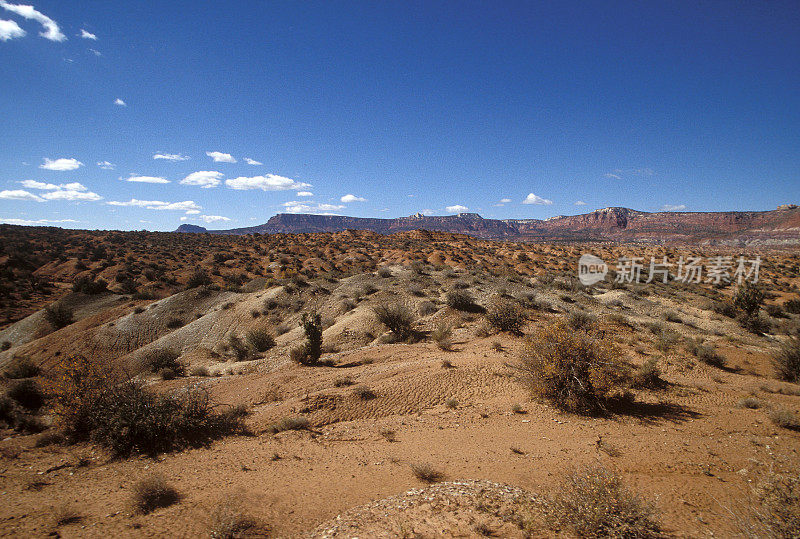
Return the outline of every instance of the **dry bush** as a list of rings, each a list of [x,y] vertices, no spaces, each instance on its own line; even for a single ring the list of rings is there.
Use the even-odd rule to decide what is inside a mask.
[[[363,401],[373,400],[373,399],[377,398],[377,394],[371,389],[365,386],[358,386],[352,389],[352,394],[358,398]]]
[[[271,527],[241,510],[244,501],[235,497],[225,501],[217,507],[211,515],[210,522],[210,538],[215,539],[234,539],[248,537],[269,537],[271,533]]]
[[[658,389],[664,387],[665,383],[661,376],[661,372],[657,365],[657,360],[654,358],[650,358],[634,371],[631,378],[632,386],[637,388],[652,389]]]
[[[800,420],[792,411],[785,408],[779,408],[772,409],[768,414],[771,421],[776,425],[782,428],[796,430],[800,429]]]
[[[737,289],[732,302],[734,306],[742,310],[747,318],[752,317],[759,309],[765,298],[764,292],[755,285],[746,282]]]
[[[577,310],[570,313],[567,319],[569,326],[574,329],[583,330],[589,329],[596,323],[596,317],[584,311]]]
[[[715,350],[712,345],[704,343],[699,339],[687,339],[686,343],[686,347],[689,352],[706,364],[720,368],[724,367],[726,362],[724,357],[720,356]]]
[[[428,463],[420,462],[422,463],[414,463],[410,465],[413,473],[416,478],[427,483],[434,483],[443,481],[445,477],[445,474]]]
[[[83,518],[80,513],[74,508],[68,505],[60,505],[53,510],[53,522],[55,527],[59,527],[79,522],[84,519]]]
[[[414,334],[413,328],[416,318],[410,309],[404,303],[381,303],[374,307],[373,310],[379,322],[388,328],[402,341],[408,341]]]
[[[334,387],[345,387],[350,386],[355,384],[355,381],[349,376],[342,376],[335,379],[333,383]]]
[[[479,312],[481,309],[476,303],[471,293],[466,290],[458,289],[449,291],[446,295],[446,304],[450,307],[459,311],[472,312]]]
[[[438,348],[444,351],[452,351],[452,327],[443,322],[441,322],[431,334],[431,338],[436,344]]]
[[[244,431],[243,419],[248,412],[242,407],[234,407],[221,412],[216,411],[206,392],[198,388],[192,388],[177,396],[152,392],[144,387],[142,383],[114,376],[95,363],[81,356],[72,356],[65,359],[57,366],[53,377],[48,380],[48,391],[56,404],[55,412],[65,433],[71,441],[91,440],[109,449],[118,457],[137,452],[152,454],[205,444],[215,439]]]
[[[793,383],[800,383],[800,338],[796,337],[792,337],[785,343],[777,353],[773,356],[772,361],[777,378],[781,380]]]
[[[156,509],[170,506],[179,501],[180,496],[176,489],[171,486],[161,474],[153,474],[139,480],[133,485],[132,494],[132,504],[136,512],[143,514],[149,513]]]
[[[6,378],[13,379],[21,379],[34,377],[38,375],[41,369],[27,358],[15,358],[14,362],[11,364],[3,374]]]
[[[756,491],[761,507],[758,512],[759,520],[771,537],[787,538],[800,536],[800,478],[796,475],[771,474],[757,486]]]
[[[619,477],[602,468],[585,468],[568,475],[564,480],[558,493],[549,504],[549,517],[561,528],[567,528],[579,537],[641,538],[665,537],[657,520],[654,507],[626,488]]]
[[[800,314],[800,299],[791,299],[785,301],[783,305],[784,310],[788,313],[795,314]]]
[[[257,328],[249,331],[246,335],[246,340],[251,347],[258,352],[265,352],[274,347],[276,343],[274,338],[269,331],[263,328]]]
[[[310,422],[307,417],[297,416],[292,416],[288,417],[285,417],[270,425],[268,430],[274,434],[285,431],[294,430],[307,430],[310,426]]]
[[[736,406],[740,408],[755,409],[761,408],[763,406],[763,402],[759,399],[751,396],[752,397],[746,397],[741,399],[737,402]]]
[[[486,318],[491,327],[499,331],[503,331],[518,335],[522,333],[522,329],[525,322],[525,318],[523,310],[518,303],[501,298],[496,298],[490,304],[486,312]]]
[[[178,374],[182,375],[185,368],[183,364],[178,361],[179,354],[173,350],[166,348],[160,348],[149,351],[142,360],[143,365],[149,372],[158,373],[165,369],[169,369]]]
[[[524,381],[536,395],[549,401],[560,409],[579,414],[598,414],[605,410],[605,403],[610,399],[619,395],[627,380],[627,365],[620,361],[618,352],[608,341],[599,338],[591,333],[574,329],[563,320],[542,328],[527,340],[521,359],[520,371]]]
[[[36,381],[32,379],[22,379],[14,382],[9,388],[7,392],[7,396],[28,411],[38,411],[44,404],[46,399],[44,394]]]
[[[57,302],[45,308],[45,319],[56,329],[60,329],[74,323],[74,316],[73,311],[60,302]]]

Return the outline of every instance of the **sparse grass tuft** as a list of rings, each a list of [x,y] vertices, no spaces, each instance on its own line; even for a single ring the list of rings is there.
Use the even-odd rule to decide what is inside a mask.
[[[444,323],[440,323],[431,334],[431,338],[436,344],[438,348],[444,351],[452,351],[452,327]]]
[[[698,339],[688,339],[686,342],[686,346],[689,352],[691,353],[703,362],[709,365],[720,368],[724,367],[726,362],[724,357],[720,356],[714,349],[712,345],[704,343]]]
[[[343,376],[335,379],[333,383],[335,387],[345,387],[354,385],[355,381],[349,376]]]
[[[158,474],[153,474],[138,481],[134,484],[132,492],[132,503],[137,513],[147,514],[156,509],[171,506],[181,498],[176,489],[169,484],[164,477]]]
[[[415,463],[411,464],[412,471],[415,477],[421,481],[428,483],[434,483],[443,481],[445,477],[445,474],[428,463],[420,462],[422,463]]]
[[[752,397],[747,397],[743,398],[738,401],[736,406],[740,408],[757,409],[763,407],[763,403],[760,399],[750,396]]]
[[[570,313],[567,319],[569,326],[574,329],[581,329],[586,330],[592,327],[596,323],[596,318],[592,315],[584,311],[577,310]]]
[[[782,428],[794,430],[800,429],[800,421],[793,411],[784,408],[777,408],[770,411],[768,415],[771,421],[776,425]]]
[[[285,417],[270,425],[268,430],[274,434],[281,432],[292,430],[307,430],[310,426],[310,422],[306,417],[298,416],[288,416],[290,417]]]
[[[373,400],[373,399],[377,398],[377,394],[371,389],[365,386],[358,386],[352,389],[352,394],[358,398],[363,401]]]
[[[459,404],[458,400],[454,398],[449,398],[445,403],[446,408],[454,409],[458,408]]]
[[[215,539],[234,539],[248,537],[269,537],[271,533],[271,527],[246,513],[241,508],[243,501],[235,498],[227,500],[215,509],[210,518],[210,538]]]
[[[665,383],[661,377],[661,373],[657,365],[657,360],[654,358],[649,358],[640,366],[635,370],[632,376],[632,386],[637,388],[654,389],[658,389],[664,387]]]

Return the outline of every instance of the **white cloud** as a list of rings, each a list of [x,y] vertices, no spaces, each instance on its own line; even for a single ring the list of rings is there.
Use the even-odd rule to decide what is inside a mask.
[[[191,157],[178,154],[157,153],[153,155],[153,159],[156,160],[182,161],[190,160]]]
[[[95,34],[91,33],[84,29],[81,29],[80,37],[84,39],[97,40],[97,36]]]
[[[102,53],[99,51],[95,49],[91,48],[89,48],[89,51],[93,53],[96,56],[102,56]]]
[[[69,171],[78,169],[83,163],[73,158],[60,158],[53,160],[44,157],[44,163],[38,168],[55,171]]]
[[[101,161],[96,163],[97,166],[102,169],[107,170],[114,170],[116,167],[116,165],[107,161]]]
[[[498,207],[506,206],[504,205],[510,203],[513,201],[509,198],[501,198],[497,203],[493,204],[493,206]]]
[[[45,201],[39,196],[24,190],[2,190],[0,193],[0,199],[9,200],[27,200],[41,202]]]
[[[426,216],[430,216],[434,214],[434,211],[431,209],[424,209],[419,212],[420,213]]]
[[[587,205],[587,203],[581,200],[579,200],[575,202],[574,205],[578,206],[582,206]]]
[[[448,213],[459,213],[463,212],[468,211],[469,208],[465,206],[456,204],[457,205],[452,205],[445,208]]]
[[[611,173],[607,173],[603,175],[607,178],[621,179],[625,176],[652,176],[655,174],[654,170],[650,168],[644,167],[645,168],[627,169],[614,169]]]
[[[67,39],[60,29],[57,23],[52,19],[38,11],[31,5],[24,5],[10,4],[4,0],[0,0],[0,7],[17,14],[27,19],[38,21],[44,27],[44,31],[39,35],[51,41],[63,41]]]
[[[114,104],[118,106],[125,107],[127,106],[126,102],[119,98],[116,98],[114,102]]]
[[[682,204],[678,205],[668,204],[666,204],[661,207],[661,211],[669,212],[676,211],[682,211],[686,209],[686,205]]]
[[[311,187],[309,183],[299,182],[292,179],[272,174],[268,174],[264,176],[240,177],[226,180],[225,184],[230,188],[238,190],[247,190],[258,189],[266,191],[301,190]]]
[[[263,163],[256,160],[252,159],[248,157],[243,158],[248,165],[253,165],[257,166],[259,165],[263,165]]]
[[[216,171],[198,171],[190,174],[180,181],[179,183],[183,185],[190,185],[199,186],[203,188],[212,188],[217,187],[221,183],[220,179],[225,175]]]
[[[125,181],[132,182],[143,183],[162,184],[166,184],[171,182],[163,177],[141,176],[131,174],[129,178],[125,178]]]
[[[65,184],[60,184],[58,185],[31,180],[25,180],[20,182],[22,186],[29,189],[48,190],[59,190],[61,189],[79,191],[85,191],[88,189],[80,183],[76,182]]]
[[[185,214],[190,215],[194,215],[202,213],[199,211],[201,210],[189,210],[185,212],[187,213]]]
[[[611,173],[607,173],[603,176],[607,178],[617,179],[621,180],[622,178],[620,175]]]
[[[73,219],[50,220],[46,219],[33,220],[29,220],[16,218],[0,218],[0,223],[17,225],[28,226],[43,225],[63,223],[74,223],[79,222]]]
[[[42,194],[41,197],[47,200],[81,201],[97,201],[102,199],[103,197],[94,192],[73,190],[69,189],[58,189],[60,190],[50,191]]]
[[[199,215],[196,219],[202,220],[206,223],[211,223],[223,221],[231,221],[231,219],[227,217],[223,216],[213,215]],[[188,218],[182,217],[181,220],[186,220],[190,218]]]
[[[296,193],[296,196],[301,197],[313,197],[314,195],[312,192],[308,191],[300,191]]]
[[[109,201],[108,204],[115,206],[138,207],[143,207],[152,210],[163,210],[186,211],[199,210],[203,208],[192,201],[176,202],[172,203],[161,201],[149,201],[134,199],[129,200],[131,201]]]
[[[361,202],[365,202],[368,200],[362,197],[358,197],[352,194],[347,194],[343,196],[342,196],[340,200],[344,203]]]
[[[295,201],[290,201],[282,204],[288,213],[324,213],[337,211],[345,208],[345,205],[337,205],[322,203],[312,204]]]
[[[220,152],[216,151],[207,151],[206,155],[212,158],[214,162],[237,163],[236,159],[230,154]]]
[[[533,193],[529,193],[527,197],[522,201],[522,204],[546,205],[552,205],[553,203],[552,201],[538,196]]]
[[[0,19],[0,41],[7,41],[12,39],[24,37],[26,33],[15,21],[9,20],[4,20]]]

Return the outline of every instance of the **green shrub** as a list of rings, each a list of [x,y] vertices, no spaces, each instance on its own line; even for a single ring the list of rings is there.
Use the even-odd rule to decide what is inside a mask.
[[[409,340],[414,334],[413,328],[416,318],[409,308],[405,304],[399,303],[390,304],[386,303],[382,303],[372,308],[379,322],[388,328],[402,341]]]
[[[258,328],[248,331],[246,338],[249,345],[258,352],[265,352],[272,348],[276,345],[275,339],[269,331],[263,328]]]
[[[322,325],[321,316],[317,313],[303,313],[300,324],[304,331],[306,341],[301,347],[292,349],[291,354],[293,360],[304,365],[317,365],[322,354]]]
[[[504,299],[500,298],[493,300],[486,312],[486,317],[487,321],[491,327],[499,331],[505,331],[517,335],[521,334],[525,321],[525,316],[521,307],[518,303]]]
[[[57,302],[47,307],[46,307],[44,312],[45,318],[55,329],[60,329],[73,323],[73,311],[60,302]]]
[[[800,338],[794,337],[788,340],[772,358],[773,365],[778,379],[793,383],[800,383]]]
[[[767,333],[771,330],[771,325],[770,321],[759,313],[756,313],[751,316],[743,315],[739,317],[739,320],[741,327],[755,334],[760,335]]]
[[[190,289],[210,285],[212,281],[208,274],[203,269],[199,269],[190,276],[188,280],[186,285],[186,289]]]

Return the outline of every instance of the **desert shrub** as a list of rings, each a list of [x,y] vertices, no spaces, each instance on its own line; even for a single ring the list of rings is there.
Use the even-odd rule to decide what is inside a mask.
[[[445,474],[428,463],[421,462],[411,464],[411,469],[415,477],[420,480],[427,483],[434,483],[443,481],[445,477]]]
[[[788,313],[795,314],[800,314],[800,299],[791,299],[784,302],[783,306],[784,310]]]
[[[437,326],[431,334],[431,338],[436,344],[438,348],[444,351],[448,351],[452,350],[452,327],[443,322],[437,325]]]
[[[0,351],[5,351],[11,348],[12,347],[12,343],[9,341],[3,341],[0,345]]]
[[[74,523],[80,522],[83,518],[75,508],[68,505],[60,505],[53,510],[52,516],[55,527],[63,526]]]
[[[180,375],[171,368],[162,368],[158,373],[162,380],[168,381],[173,380]]]
[[[686,344],[687,350],[693,355],[703,362],[709,365],[720,368],[724,367],[726,362],[724,357],[721,356],[717,353],[712,345],[703,342],[699,339],[687,339]]]
[[[235,498],[226,500],[213,511],[210,518],[210,538],[215,539],[234,539],[248,537],[270,537],[271,528],[259,520],[245,513],[241,508],[243,501]]]
[[[393,273],[392,273],[391,269],[390,269],[386,267],[383,267],[379,269],[377,273],[379,277],[383,278],[387,278],[392,277]]]
[[[459,404],[460,404],[458,400],[454,398],[450,398],[445,401],[445,405],[447,408],[454,409],[458,408]]]
[[[165,324],[168,329],[176,329],[184,326],[185,324],[184,320],[179,317],[175,316],[170,318]]]
[[[651,389],[656,389],[664,387],[665,383],[661,376],[661,372],[657,365],[657,360],[654,358],[649,358],[633,372],[631,381],[633,387]]]
[[[84,276],[77,279],[73,282],[72,290],[75,292],[91,295],[96,295],[107,291],[107,282],[101,278],[95,281],[89,277]]]
[[[60,302],[57,302],[45,308],[44,315],[46,320],[56,329],[60,329],[73,323],[74,319],[73,311]]]
[[[736,315],[736,307],[730,303],[726,302],[714,302],[711,308],[714,313],[731,318],[734,318]]]
[[[569,326],[574,329],[587,329],[594,325],[596,318],[592,315],[584,311],[577,310],[570,313],[567,319]]]
[[[335,387],[345,387],[350,386],[355,384],[355,381],[349,376],[342,376],[335,379],[333,383]]]
[[[41,389],[35,380],[29,379],[24,379],[14,382],[9,388],[7,393],[8,397],[27,410],[32,411],[38,410],[45,404],[45,396]]]
[[[300,324],[304,331],[306,341],[302,346],[293,348],[290,352],[292,360],[305,365],[315,365],[318,363],[322,353],[322,323],[321,316],[316,313],[303,313]]]
[[[800,429],[800,420],[792,411],[785,408],[778,407],[770,411],[768,415],[771,421],[778,426],[784,428],[796,430]]]
[[[753,316],[759,309],[765,297],[764,292],[755,285],[746,281],[743,285],[739,287],[734,295],[732,303],[736,307],[742,310],[748,318]]]
[[[679,340],[679,335],[671,329],[660,326],[661,327],[660,331],[655,332],[656,338],[654,344],[655,348],[664,354],[667,354],[675,345]]]
[[[737,407],[741,408],[756,409],[763,407],[763,403],[760,399],[750,396],[752,397],[747,397],[740,399],[737,403]]]
[[[151,351],[146,354],[142,361],[147,370],[152,373],[158,373],[165,369],[170,369],[180,376],[184,371],[184,365],[178,361],[179,355],[176,351],[168,348],[159,348]]]
[[[626,366],[619,360],[618,353],[609,342],[585,331],[575,330],[563,320],[542,328],[527,340],[521,360],[520,370],[524,381],[536,395],[549,401],[560,409],[579,414],[596,414],[605,411],[604,403],[624,387]]]
[[[419,304],[418,311],[421,316],[428,316],[437,312],[438,308],[436,306],[432,301],[424,301]]]
[[[549,505],[549,516],[561,527],[571,530],[577,537],[588,537],[639,538],[663,537],[656,516],[654,507],[626,488],[619,477],[602,468],[588,468],[573,472],[565,478],[558,492]]]
[[[363,401],[373,400],[373,399],[377,398],[377,394],[371,389],[365,386],[358,386],[352,389],[352,394],[354,395],[359,399]]]
[[[760,506],[756,512],[756,517],[764,531],[759,536],[782,538],[798,537],[800,533],[800,475],[774,474],[768,476],[757,485],[755,492]],[[756,536],[756,534],[747,534],[751,536]]]
[[[206,377],[210,376],[210,372],[208,368],[204,366],[196,366],[191,369],[190,374],[193,376],[202,377]]]
[[[374,307],[373,310],[379,322],[389,328],[400,340],[405,341],[410,339],[414,334],[413,328],[416,318],[410,309],[404,303],[381,303]]]
[[[773,318],[785,318],[787,317],[783,309],[780,305],[771,304],[764,307],[768,315]]]
[[[247,346],[240,337],[234,334],[230,334],[228,340],[228,344],[230,349],[238,361],[242,361],[247,360],[250,356],[250,351]]]
[[[170,506],[177,502],[180,498],[178,491],[168,483],[162,475],[158,474],[153,474],[139,480],[133,485],[132,494],[132,504],[136,512],[143,514],[149,513],[156,509]]]
[[[40,373],[40,368],[36,365],[26,358],[17,358],[8,368],[4,373],[4,377],[11,379],[19,379],[28,378],[36,376]]]
[[[755,334],[760,335],[764,334],[770,331],[771,327],[771,324],[767,318],[758,313],[751,316],[741,316],[739,320],[741,327]]]
[[[489,306],[485,314],[487,321],[491,327],[499,331],[504,331],[518,335],[522,333],[522,328],[525,322],[524,312],[518,303],[497,297]]]
[[[800,338],[796,337],[792,337],[785,343],[782,346],[772,359],[773,366],[778,379],[793,383],[800,383]]]
[[[472,295],[469,291],[460,289],[450,290],[446,295],[446,304],[450,307],[459,311],[472,312],[481,311],[480,307],[476,304]]]
[[[526,414],[527,412],[524,408],[520,403],[514,403],[511,407],[511,412],[515,414]]]
[[[215,439],[244,431],[243,419],[247,413],[243,407],[233,407],[220,412],[216,411],[206,392],[198,388],[190,388],[178,395],[162,394],[149,391],[140,381],[120,380],[97,364],[81,356],[73,356],[62,361],[50,385],[50,393],[57,405],[56,410],[65,433],[71,441],[91,440],[108,449],[118,457],[138,453],[154,454],[183,448],[203,445]]]
[[[249,345],[258,352],[265,352],[275,346],[275,339],[269,331],[263,328],[256,328],[247,333],[246,338]]]
[[[202,269],[197,269],[189,278],[186,285],[186,289],[190,289],[210,285],[212,281],[209,275]]]
[[[307,430],[310,426],[310,422],[306,417],[298,416],[292,416],[288,417],[285,417],[270,425],[269,429],[273,434],[275,433],[292,430]]]
[[[666,311],[663,315],[664,319],[669,322],[680,323],[682,322],[682,320],[678,314],[676,312],[672,311]]]

